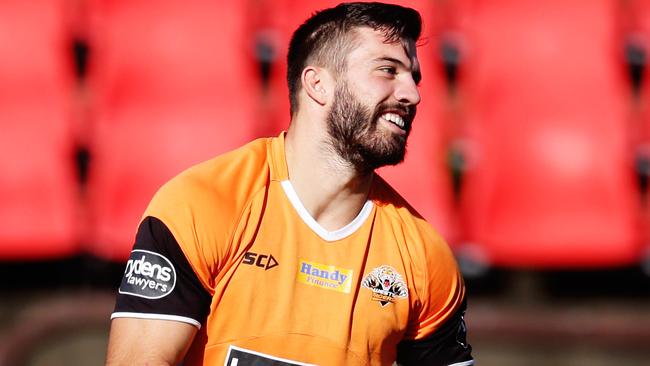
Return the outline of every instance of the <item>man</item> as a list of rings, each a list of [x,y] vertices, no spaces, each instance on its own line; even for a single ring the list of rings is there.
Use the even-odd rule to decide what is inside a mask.
[[[465,339],[463,282],[449,248],[430,226],[373,171],[378,167],[403,161],[406,142],[420,97],[417,88],[420,74],[415,45],[421,30],[420,15],[412,9],[377,3],[351,3],[324,10],[311,17],[293,34],[287,59],[292,121],[287,132],[275,138],[257,140],[237,150],[193,167],[161,187],[143,216],[119,292],[111,327],[107,365],[174,364],[184,359],[184,365],[393,365],[472,365],[471,349]]]

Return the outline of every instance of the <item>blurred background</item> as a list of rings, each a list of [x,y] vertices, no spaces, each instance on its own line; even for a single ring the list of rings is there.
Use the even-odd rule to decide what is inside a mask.
[[[650,169],[650,80],[646,73],[650,50],[650,0],[407,0],[393,2],[419,9],[426,27],[418,51],[424,78],[421,84],[422,100],[409,142],[406,163],[380,171],[450,243],[466,278],[469,296],[468,327],[478,365],[650,365],[650,262],[648,192]],[[324,0],[0,0],[0,361],[0,365],[103,365],[112,304],[140,217],[157,187],[186,168],[258,137],[278,135],[289,123],[284,57],[291,32],[314,11],[338,3]]]

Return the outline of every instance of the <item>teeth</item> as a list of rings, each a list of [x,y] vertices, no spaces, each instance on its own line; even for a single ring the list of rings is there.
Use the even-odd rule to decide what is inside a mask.
[[[405,123],[402,117],[396,114],[392,113],[385,113],[382,117],[387,120],[395,124],[401,128],[403,129],[405,127]]]

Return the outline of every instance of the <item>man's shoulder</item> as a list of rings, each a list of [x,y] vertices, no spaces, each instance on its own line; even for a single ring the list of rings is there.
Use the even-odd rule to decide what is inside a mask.
[[[239,206],[244,205],[252,195],[268,183],[269,165],[267,159],[267,144],[271,142],[269,138],[261,138],[253,141],[239,148],[195,165],[184,171],[164,184],[155,195],[148,210],[169,210],[180,205],[189,208],[202,210],[201,206],[205,209],[217,208],[221,211],[229,209],[235,209]]]
[[[196,164],[175,177],[171,182],[177,181],[184,184],[207,185],[211,188],[218,189],[224,186],[239,186],[248,182],[243,178],[252,178],[264,172],[268,166],[268,161],[267,146],[272,138],[258,138],[239,148],[225,153],[203,162]]]
[[[418,213],[416,209],[408,203],[406,199],[401,196],[390,184],[379,175],[374,175],[370,198],[380,209],[390,215],[397,220],[404,221],[404,223],[411,223],[425,226],[429,226],[425,219]]]
[[[383,216],[401,228],[405,237],[409,238],[410,243],[416,243],[425,244],[426,247],[437,246],[447,247],[446,242],[430,223],[429,223],[387,182],[381,176],[376,175],[373,182],[373,187],[371,193],[371,199],[381,212]]]

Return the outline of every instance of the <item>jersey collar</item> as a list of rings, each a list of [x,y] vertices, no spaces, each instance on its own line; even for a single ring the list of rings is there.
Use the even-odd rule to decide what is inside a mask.
[[[285,132],[282,132],[278,137],[270,139],[268,150],[270,158],[270,177],[271,181],[279,181],[288,199],[300,217],[310,229],[320,237],[326,241],[335,241],[340,240],[356,232],[365,222],[372,213],[374,205],[371,200],[367,200],[358,215],[349,223],[340,229],[333,231],[329,231],[322,227],[309,213],[302,203],[289,180],[288,169],[286,162],[285,149]]]

